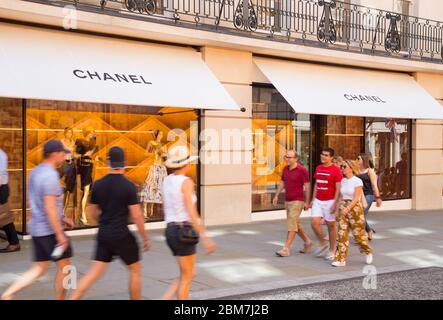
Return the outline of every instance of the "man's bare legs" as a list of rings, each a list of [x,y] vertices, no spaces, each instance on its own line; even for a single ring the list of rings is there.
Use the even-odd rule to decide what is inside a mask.
[[[130,299],[133,300],[140,300],[141,296],[141,265],[139,261],[128,266],[129,274],[129,287]]]
[[[330,256],[335,257],[335,251],[337,236],[337,230],[336,221],[326,221],[327,227],[328,227],[329,239],[329,248]]]
[[[321,217],[313,217],[311,220],[311,225],[313,230],[319,241],[321,247],[322,247],[326,245],[326,240],[325,242],[323,231],[321,227]]]
[[[54,283],[55,295],[56,300],[64,300],[66,297],[66,290],[63,285],[63,280],[65,275],[63,272],[65,267],[71,265],[70,259],[63,259],[56,262],[56,266],[57,270],[56,271],[56,275]]]
[[[288,231],[287,234],[287,238],[284,246],[289,249],[290,249],[296,236],[298,235],[304,242],[304,247],[305,249],[311,245],[312,245],[312,241],[311,240],[308,236],[304,229],[300,226],[298,226],[298,232],[292,231]]]
[[[71,298],[71,300],[79,300],[92,285],[103,275],[107,268],[108,263],[99,261],[93,261],[90,269],[86,275],[81,279],[78,285]]]
[[[21,275],[19,279],[18,279],[2,294],[1,299],[4,300],[9,300],[13,298],[17,293],[30,285],[47,272],[49,264],[49,261],[44,261],[42,262],[34,262],[30,269],[29,269]]]

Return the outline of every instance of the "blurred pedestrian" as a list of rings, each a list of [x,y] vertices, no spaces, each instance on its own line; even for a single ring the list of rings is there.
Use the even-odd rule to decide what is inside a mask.
[[[112,147],[108,153],[108,160],[110,169],[107,175],[94,183],[91,195],[91,214],[95,220],[99,221],[95,258],[89,271],[80,281],[72,296],[73,300],[80,299],[85,293],[104,273],[108,265],[115,257],[119,257],[127,266],[129,273],[129,288],[131,300],[139,300],[141,296],[141,267],[139,249],[136,239],[127,227],[130,219],[136,224],[139,234],[143,240],[143,250],[148,251],[150,246],[147,233],[144,227],[144,219],[142,209],[139,202],[135,185],[124,176],[125,160],[124,151],[119,147]]]
[[[185,174],[189,172],[191,162],[198,158],[190,155],[186,146],[174,146],[169,150],[165,165],[174,172],[164,179],[162,187],[164,215],[167,226],[165,233],[167,243],[172,253],[176,258],[180,271],[180,275],[178,279],[174,281],[166,293],[164,294],[163,299],[172,299],[175,297],[180,300],[184,300],[188,299],[189,295],[190,286],[195,273],[196,253],[196,245],[201,237],[205,249],[208,254],[212,253],[215,249],[215,244],[208,236],[197,211],[196,204],[197,198],[194,191],[194,182]]]
[[[63,214],[63,190],[59,179],[59,175],[56,169],[60,167],[65,160],[65,154],[69,152],[59,140],[49,140],[43,147],[43,162],[33,169],[29,178],[29,200],[31,211],[31,216],[29,226],[32,238],[33,250],[33,263],[31,268],[20,276],[2,295],[2,299],[10,299],[21,290],[30,285],[37,279],[46,274],[51,260],[56,262],[55,294],[57,300],[63,300],[66,295],[66,290],[63,285],[64,271],[64,267],[71,265],[72,249],[69,240],[64,232],[64,224],[72,229],[73,225],[72,219],[67,219]],[[54,256],[53,253],[57,251],[56,246],[60,248],[61,255]]]

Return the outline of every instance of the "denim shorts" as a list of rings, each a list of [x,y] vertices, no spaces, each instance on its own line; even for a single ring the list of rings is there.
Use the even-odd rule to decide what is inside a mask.
[[[188,256],[192,255],[196,253],[196,245],[194,244],[190,244],[182,243],[179,239],[179,232],[180,226],[178,225],[168,225],[165,231],[165,235],[167,244],[171,250],[174,256]]]

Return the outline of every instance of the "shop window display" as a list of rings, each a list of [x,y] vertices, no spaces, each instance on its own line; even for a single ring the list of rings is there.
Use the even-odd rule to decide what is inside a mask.
[[[411,197],[410,185],[411,181],[410,148],[410,130],[411,124],[410,120],[403,120],[376,118],[367,118],[366,123],[365,152],[370,152],[373,156],[375,169],[378,175],[378,184],[383,200],[396,199],[403,199]]]
[[[19,232],[23,232],[22,214],[23,200],[23,127],[22,100],[18,99],[0,98],[0,148],[4,151],[8,158],[8,182],[10,191],[10,195],[8,201],[9,207],[14,214],[16,230]]]
[[[64,166],[59,169],[61,180],[65,190],[64,199],[65,214],[74,219],[76,227],[94,226],[98,223],[89,216],[88,203],[93,182],[107,174],[106,154],[111,146],[121,146],[126,152],[126,176],[138,187],[140,200],[144,208],[146,221],[159,221],[163,219],[161,192],[160,187],[163,179],[167,173],[163,163],[166,150],[174,144],[187,144],[193,154],[197,152],[196,138],[191,140],[191,136],[198,133],[196,113],[191,109],[168,108],[67,102],[35,100],[28,100],[26,112],[27,134],[27,173],[41,161],[42,146],[48,139],[61,139],[67,149],[73,150],[71,155],[67,155]],[[193,164],[190,173],[192,179],[197,182],[197,165]]]
[[[283,170],[286,165],[284,158],[287,150],[293,149],[299,154],[300,162],[310,171],[310,147],[311,143],[310,136],[310,116],[305,114],[295,114],[291,107],[276,89],[255,87],[253,90],[253,115],[252,126],[254,137],[254,146],[252,172],[252,207],[253,211],[258,211],[284,209],[284,193],[280,194],[279,206],[272,206],[272,199],[277,189]]]

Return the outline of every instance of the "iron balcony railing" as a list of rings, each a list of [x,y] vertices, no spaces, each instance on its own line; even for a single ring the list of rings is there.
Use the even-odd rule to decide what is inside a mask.
[[[79,10],[91,11],[160,23],[168,23],[181,26],[258,38],[332,49],[345,50],[366,54],[386,56],[437,63],[443,63],[443,22],[406,15],[399,13],[332,0],[24,0],[59,6],[73,6]]]

